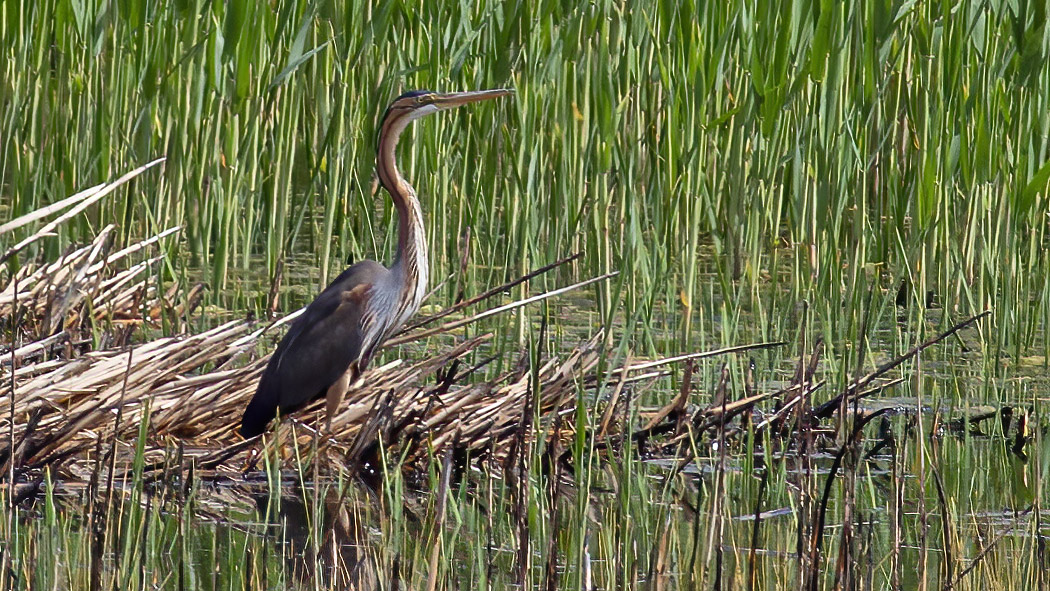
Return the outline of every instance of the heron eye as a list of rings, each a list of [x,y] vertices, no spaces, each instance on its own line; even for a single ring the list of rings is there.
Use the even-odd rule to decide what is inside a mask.
[[[423,96],[419,96],[415,98],[415,101],[417,105],[422,105],[424,102],[424,98]]]

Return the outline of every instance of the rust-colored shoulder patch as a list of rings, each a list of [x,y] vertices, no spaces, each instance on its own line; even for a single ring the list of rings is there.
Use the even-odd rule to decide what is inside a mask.
[[[373,285],[370,283],[362,283],[353,287],[353,288],[342,293],[342,300],[345,302],[359,304],[363,303],[366,294]]]

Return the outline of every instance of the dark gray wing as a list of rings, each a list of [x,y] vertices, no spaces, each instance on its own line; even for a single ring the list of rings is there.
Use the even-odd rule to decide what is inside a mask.
[[[261,378],[258,388],[242,417],[241,434],[246,438],[262,433],[277,413],[286,414],[321,396],[347,370],[351,363],[359,358],[364,345],[362,341],[361,319],[370,289],[390,271],[375,261],[360,261],[342,273],[320,294],[294,322],[278,346]]]

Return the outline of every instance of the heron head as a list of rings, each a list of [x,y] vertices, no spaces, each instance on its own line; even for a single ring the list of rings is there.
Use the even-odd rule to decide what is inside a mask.
[[[494,90],[442,93],[426,90],[415,90],[404,93],[392,102],[383,119],[391,121],[404,118],[406,123],[436,112],[450,109],[471,103],[497,98],[513,94],[513,89],[494,89]]]

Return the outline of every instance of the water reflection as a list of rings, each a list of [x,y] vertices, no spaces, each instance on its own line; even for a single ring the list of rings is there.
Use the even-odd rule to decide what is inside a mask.
[[[260,515],[269,516],[272,532],[288,573],[294,582],[310,588],[357,590],[370,590],[378,587],[378,575],[375,553],[369,544],[364,526],[359,519],[359,508],[354,501],[339,493],[334,487],[326,486],[319,499],[317,489],[304,489],[297,486],[291,491],[285,490],[278,499],[265,492],[253,494]]]

